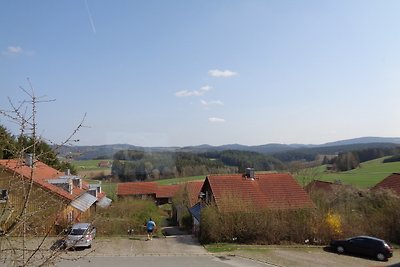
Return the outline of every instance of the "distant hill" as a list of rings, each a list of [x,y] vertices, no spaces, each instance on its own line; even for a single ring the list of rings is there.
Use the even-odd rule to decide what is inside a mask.
[[[211,151],[224,151],[228,150],[247,151],[256,152],[266,154],[271,154],[273,153],[287,151],[299,148],[310,147],[306,145],[297,145],[275,144],[270,144],[254,146],[250,146],[237,144],[230,144],[226,145],[216,146],[205,145],[185,147],[178,149],[179,151],[186,152],[201,153]]]
[[[271,155],[281,155],[287,153],[297,153],[301,158],[301,154],[313,155],[320,154],[334,154],[339,152],[370,148],[378,148],[394,146],[400,143],[400,138],[372,137],[357,138],[332,142],[319,145],[293,144],[276,144],[276,143],[253,146],[242,145],[238,144],[230,144],[218,146],[213,146],[205,144],[197,146],[177,147],[144,147],[125,144],[102,145],[96,146],[64,146],[57,150],[60,156],[73,158],[77,160],[100,159],[111,159],[115,153],[121,150],[137,150],[149,152],[182,152],[201,153],[213,151],[224,151],[228,150],[247,151]]]
[[[358,138],[350,139],[338,141],[326,143],[318,146],[328,147],[326,146],[338,146],[349,145],[360,144],[379,143],[387,143],[400,144],[400,138],[396,137],[362,137]]]
[[[119,151],[124,150],[135,150],[153,152],[174,151],[178,148],[174,147],[169,147],[165,148],[161,147],[145,147],[137,146],[126,144],[113,144],[111,145],[87,146],[63,146],[57,149],[59,156],[66,158],[72,158],[76,160],[106,159],[110,159],[113,158],[114,154]]]

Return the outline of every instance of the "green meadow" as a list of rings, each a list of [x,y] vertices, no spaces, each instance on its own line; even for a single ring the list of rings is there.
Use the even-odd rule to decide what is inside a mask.
[[[400,172],[400,162],[386,163],[382,162],[384,158],[380,158],[362,163],[360,167],[356,169],[344,172],[340,172],[336,173],[332,172],[324,172],[323,168],[319,167],[320,173],[319,177],[315,178],[324,181],[331,181],[340,180],[345,184],[349,184],[360,187],[366,188],[371,187],[375,185],[389,175],[396,172]]]
[[[164,179],[155,181],[160,185],[168,185],[184,183],[190,181],[201,180],[205,180],[206,175],[201,175],[199,176],[194,176],[178,178]]]
[[[110,168],[104,167],[99,167],[98,165],[99,163],[104,161],[108,161],[112,163],[112,160],[110,159],[108,160],[81,160],[73,161],[72,164],[74,165],[78,172],[81,171],[95,171],[108,169]]]

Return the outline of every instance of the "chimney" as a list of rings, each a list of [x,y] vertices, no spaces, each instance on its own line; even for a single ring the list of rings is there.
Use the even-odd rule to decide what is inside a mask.
[[[70,169],[67,169],[65,172],[66,177],[67,176],[70,176],[71,174]]]
[[[254,180],[255,176],[255,173],[254,168],[246,168],[245,173],[246,178],[251,178],[249,179]]]
[[[68,191],[71,195],[73,192],[73,188],[74,188],[72,180],[69,180],[68,183]]]

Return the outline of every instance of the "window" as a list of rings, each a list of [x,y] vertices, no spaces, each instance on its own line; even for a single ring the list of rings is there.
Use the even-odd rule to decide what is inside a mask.
[[[3,203],[7,201],[8,199],[8,190],[6,189],[0,189],[0,194],[1,192],[0,197],[0,203]]]
[[[73,222],[74,218],[74,214],[73,210],[71,211],[69,211],[67,215],[67,220],[69,223]]]

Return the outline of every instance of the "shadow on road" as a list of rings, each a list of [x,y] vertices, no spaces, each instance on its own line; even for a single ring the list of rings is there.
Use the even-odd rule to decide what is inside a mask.
[[[184,235],[188,235],[188,233],[180,229],[179,227],[175,226],[169,226],[167,227],[163,227],[162,232],[163,235],[166,236],[173,236]]]
[[[53,250],[57,250],[64,249],[65,247],[65,241],[63,239],[59,239],[57,240],[51,245],[50,249]]]
[[[366,256],[362,255],[346,253],[346,252],[342,254],[344,255],[359,258],[365,259],[373,261],[379,261],[373,257]],[[322,249],[326,252],[341,255],[335,251],[332,247],[328,246],[327,246]],[[388,266],[385,267],[400,267],[400,263],[396,263],[396,264]],[[388,261],[387,259],[386,261]]]

